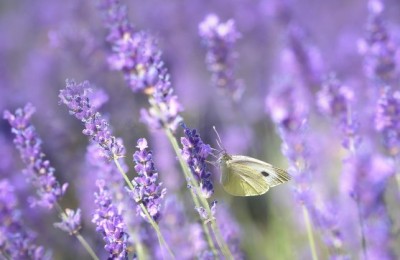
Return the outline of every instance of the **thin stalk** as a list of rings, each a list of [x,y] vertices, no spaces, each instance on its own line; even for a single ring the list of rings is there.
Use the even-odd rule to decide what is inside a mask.
[[[318,260],[318,256],[316,252],[315,242],[313,233],[312,226],[309,214],[307,208],[306,209],[305,205],[302,205],[303,216],[305,221],[307,232],[311,252],[313,260]]]
[[[218,245],[222,251],[222,252],[227,259],[233,259],[233,256],[230,250],[222,236],[214,218],[211,215],[211,210],[207,200],[203,196],[198,196],[199,186],[198,181],[190,177],[191,173],[181,155],[179,146],[176,139],[170,130],[166,128],[164,128],[168,138],[170,141],[177,155],[184,174],[190,185],[194,186],[196,190],[196,194],[192,192],[192,196],[195,202],[196,206],[198,206],[198,199],[200,200],[201,204],[205,209],[209,217],[210,215],[211,229],[215,236]],[[212,250],[215,251],[215,247],[213,243],[211,237],[210,239],[206,228],[206,232],[207,240]]]
[[[155,231],[157,235],[160,245],[164,247],[168,252],[173,259],[175,259],[175,257],[165,240],[162,234],[158,225],[151,216],[148,211],[144,204],[141,202],[137,202],[139,205],[142,211],[145,215],[148,220]],[[137,184],[134,179],[131,182],[122,168],[117,158],[115,158],[114,161],[115,164],[122,175],[125,181],[131,190],[132,191],[134,191],[134,186],[133,184],[137,185]]]
[[[11,258],[7,253],[2,250],[0,252],[0,256],[4,257],[4,259],[9,260],[11,260]]]
[[[367,248],[366,243],[365,235],[364,230],[364,226],[363,217],[362,217],[360,204],[358,198],[355,198],[355,201],[357,206],[357,210],[360,226],[361,242],[362,250],[364,258],[364,260],[366,260],[368,259],[366,249]]]
[[[94,251],[89,244],[79,232],[73,234],[79,241],[92,258],[92,259],[96,260],[100,260],[99,259]],[[55,204],[57,208],[57,209],[61,215],[61,217],[64,221],[67,217],[62,207],[57,203]]]
[[[75,235],[79,241],[88,252],[92,258],[97,260],[99,259],[95,253],[92,249],[91,247],[81,234],[77,233],[79,234],[75,234]]]
[[[132,242],[135,248],[137,254],[137,258],[141,260],[145,260],[149,259],[147,257],[146,249],[143,244],[142,242],[137,235],[137,234],[136,230],[132,227],[133,226],[128,224],[130,223],[127,223],[127,228],[129,233],[132,237]],[[124,219],[128,219],[128,218],[125,214]]]
[[[166,134],[169,140],[172,145],[174,150],[178,157],[180,165],[182,169],[186,179],[192,187],[196,185],[192,182],[191,174],[184,161],[181,157],[180,149],[175,137],[173,135],[168,129],[165,129]],[[206,238],[208,244],[210,248],[214,254],[214,255],[218,254],[216,249],[208,227],[206,223],[202,220],[202,225]],[[200,207],[200,203],[198,198],[192,188],[188,189],[190,190],[191,195],[196,207]]]
[[[400,172],[398,172],[400,168],[400,162],[398,154],[397,156],[393,156],[393,158],[395,162],[395,171],[396,169],[395,177],[397,184],[398,190],[400,193]]]
[[[359,202],[358,197],[356,197],[355,200],[357,207],[357,213],[358,215],[360,228],[361,242],[362,251],[364,256],[364,259],[367,260],[367,247],[364,229],[363,217],[361,213],[360,203]],[[354,157],[355,159],[356,155],[356,150],[355,141],[353,137],[349,137],[349,146],[350,156]],[[352,125],[352,118],[353,120],[351,108],[348,104],[347,109],[347,121],[348,125]]]

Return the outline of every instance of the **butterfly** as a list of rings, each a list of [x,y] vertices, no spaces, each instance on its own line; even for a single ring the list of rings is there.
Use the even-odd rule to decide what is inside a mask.
[[[260,160],[248,156],[240,155],[230,155],[224,150],[220,144],[221,140],[217,132],[219,141],[218,143],[223,151],[222,154],[218,160],[221,170],[221,184],[226,192],[234,196],[257,196],[266,193],[270,188],[286,182],[290,180],[290,176],[286,171]]]

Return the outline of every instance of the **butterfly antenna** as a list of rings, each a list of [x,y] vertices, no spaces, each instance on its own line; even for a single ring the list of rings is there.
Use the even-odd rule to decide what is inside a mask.
[[[215,167],[217,167],[216,163],[211,161],[206,160],[205,162],[210,164]]]
[[[215,126],[213,126],[213,128],[218,138],[216,141],[217,141],[217,143],[221,150],[225,150],[222,145],[222,143],[219,133],[217,131]]]

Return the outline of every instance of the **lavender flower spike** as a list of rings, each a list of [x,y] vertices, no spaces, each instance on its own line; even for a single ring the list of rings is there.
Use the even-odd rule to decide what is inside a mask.
[[[369,0],[368,3],[369,19],[367,25],[367,32],[365,38],[359,41],[359,51],[364,57],[364,68],[367,76],[379,86],[385,85],[386,84],[397,83],[399,75],[399,71],[396,59],[396,55],[398,52],[398,48],[395,42],[391,38],[391,36],[386,27],[383,14],[384,8],[384,3],[380,0]]]
[[[95,193],[95,203],[97,207],[96,211],[93,217],[92,222],[96,224],[97,228],[95,229],[102,234],[104,239],[106,243],[105,248],[109,253],[109,259],[128,259],[127,245],[129,236],[121,213],[117,208],[112,202],[112,196],[104,180],[98,180],[96,183],[99,192]]]
[[[210,178],[211,174],[207,169],[205,160],[211,153],[211,148],[209,144],[204,144],[199,135],[195,129],[189,129],[185,124],[181,124],[184,130],[185,137],[181,137],[181,144],[183,145],[182,154],[183,158],[188,164],[191,171],[195,177],[200,183],[200,187],[205,198],[210,198],[214,191],[213,184]]]
[[[50,259],[50,256],[45,254],[44,248],[33,243],[35,238],[34,234],[23,225],[23,221],[20,213],[17,209],[17,199],[14,191],[14,187],[6,180],[0,180],[0,250],[1,254],[0,255],[5,254],[11,259]]]
[[[27,166],[24,172],[29,178],[37,189],[38,198],[31,198],[30,201],[32,207],[37,205],[48,208],[52,208],[57,201],[63,196],[67,188],[68,184],[61,185],[56,179],[54,175],[55,170],[50,164],[45,155],[42,151],[41,146],[42,141],[38,136],[35,128],[30,121],[35,109],[31,104],[27,104],[23,109],[17,109],[14,115],[8,111],[4,111],[4,118],[7,119],[12,127],[12,131],[15,135],[14,142],[17,148],[20,152],[21,157],[23,161]]]
[[[147,150],[148,147],[146,139],[142,138],[137,141],[137,147],[139,150],[134,153],[133,158],[135,164],[135,169],[139,176],[135,178],[135,183],[134,181],[135,189],[133,195],[134,200],[143,202],[143,203],[151,217],[156,221],[158,221],[160,217],[161,205],[161,201],[165,195],[166,189],[161,187],[161,183],[157,184],[157,180],[158,174],[155,168],[152,157],[152,152]],[[138,204],[137,210],[142,216],[142,217],[146,219],[146,217]]]
[[[230,20],[224,23],[220,22],[219,18],[214,14],[209,14],[199,26],[199,33],[207,49],[206,60],[207,68],[212,74],[212,81],[215,86],[225,90],[233,96],[234,100],[238,100],[243,92],[243,87],[235,77],[234,72],[234,66],[236,55],[233,50],[236,40],[240,37],[240,33],[236,29],[234,21]]]
[[[71,209],[66,209],[65,212],[65,216],[60,216],[63,220],[62,222],[56,223],[53,225],[58,228],[59,228],[64,231],[68,232],[71,235],[79,234],[78,233],[81,228],[81,211],[82,210],[78,209],[75,211]]]
[[[92,105],[89,96],[91,89],[88,80],[79,84],[72,80],[67,80],[65,89],[61,90],[59,95],[61,102],[65,104],[70,109],[70,113],[85,124],[85,128],[82,133],[88,136],[102,147],[106,157],[110,160],[124,156],[124,148],[122,144],[122,141],[111,135],[108,122],[104,119],[101,116]]]
[[[143,32],[136,32],[127,17],[126,6],[121,5],[118,0],[104,0],[102,7],[106,13],[105,21],[106,27],[110,30],[107,39],[112,46],[112,53],[108,58],[111,68],[123,72],[125,78],[129,86],[133,92],[142,92],[149,96],[149,101],[152,107],[148,110],[142,108],[141,115],[141,120],[154,129],[157,129],[165,127],[171,129],[174,133],[182,119],[179,114],[183,108],[174,92],[170,82],[170,76],[161,58],[161,52],[155,39],[150,34]]]

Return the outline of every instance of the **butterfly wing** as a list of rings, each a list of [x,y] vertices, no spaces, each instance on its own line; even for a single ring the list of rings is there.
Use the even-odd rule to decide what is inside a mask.
[[[284,170],[283,170],[265,162],[251,157],[238,155],[233,155],[231,160],[232,166],[237,167],[237,165],[245,165],[251,168],[253,173],[263,176],[263,178],[268,184],[271,187],[284,183],[290,180],[290,175]]]
[[[269,185],[262,178],[262,176],[257,176],[252,173],[252,169],[246,166],[240,165],[233,167],[227,162],[227,166],[225,170],[223,168],[223,174],[224,176],[222,181],[223,187],[225,191],[232,195],[237,196],[254,196],[261,195],[268,191]]]
[[[286,171],[282,170],[262,161],[250,157],[237,155],[233,155],[231,160],[226,161],[226,165],[223,168],[223,174],[222,183],[225,190],[232,195],[237,196],[255,196],[264,194],[272,187],[288,181],[290,178]]]

